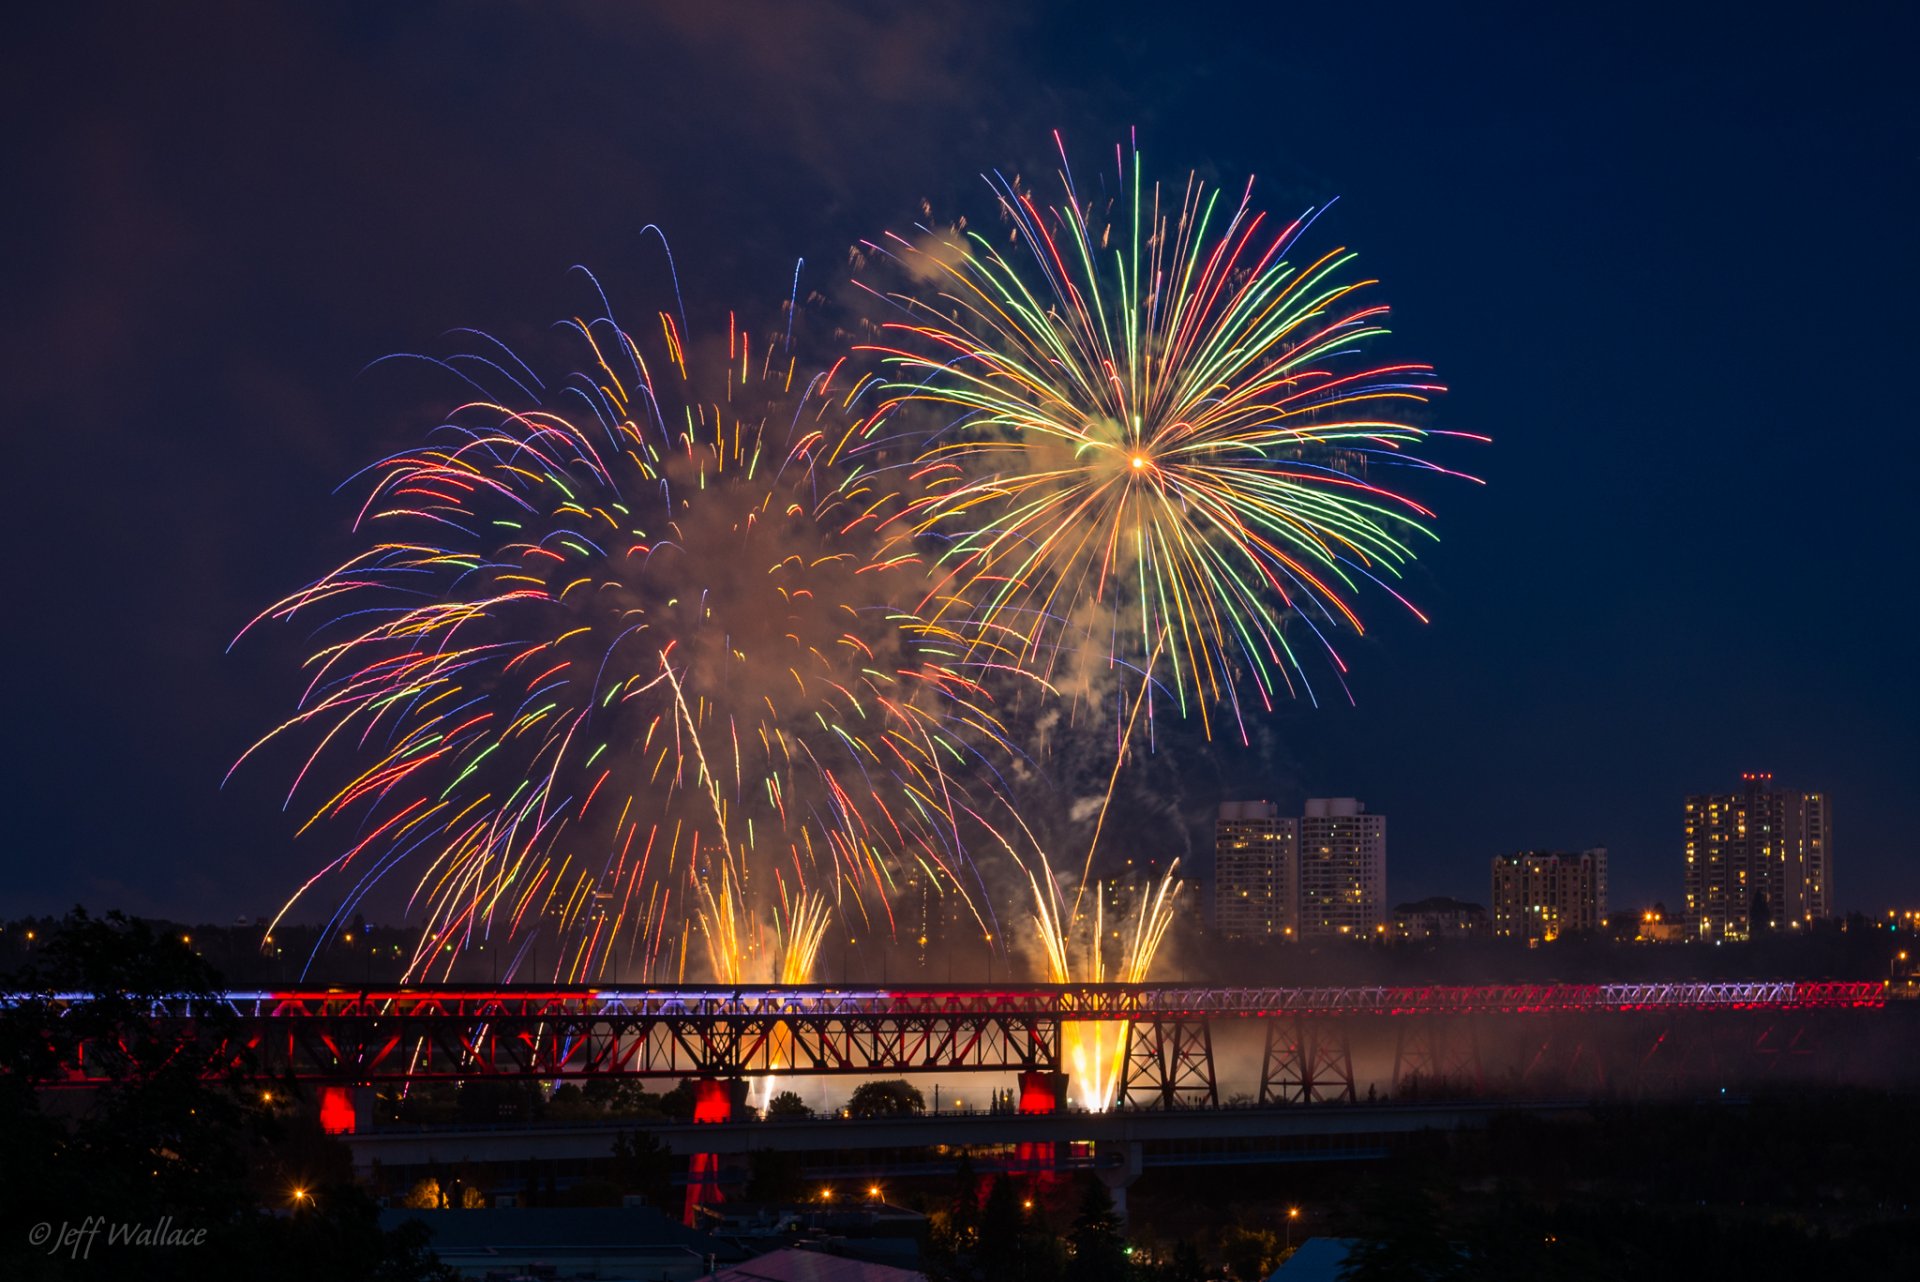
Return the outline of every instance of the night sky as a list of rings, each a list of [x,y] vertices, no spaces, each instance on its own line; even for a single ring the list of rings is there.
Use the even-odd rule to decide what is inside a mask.
[[[801,256],[806,290],[842,289],[850,244],[921,216],[992,218],[982,170],[1020,171],[1051,193],[1053,129],[1092,164],[1136,128],[1149,173],[1173,181],[1195,168],[1281,213],[1339,196],[1312,246],[1353,245],[1395,309],[1386,353],[1434,363],[1449,386],[1437,424],[1496,438],[1442,454],[1488,484],[1424,483],[1443,540],[1410,581],[1427,627],[1373,596],[1369,638],[1346,646],[1357,707],[1288,708],[1265,729],[1277,752],[1215,747],[1226,792],[1249,796],[1357,795],[1390,817],[1390,894],[1487,896],[1487,857],[1516,848],[1609,846],[1616,907],[1679,898],[1681,801],[1755,768],[1835,797],[1838,904],[1876,912],[1920,892],[1913,864],[1920,715],[1907,467],[1917,349],[1920,29],[1912,6],[1653,7],[1565,16],[1557,6],[1256,5],[872,5],[811,1],[789,5],[43,5],[14,16],[5,49],[6,333],[16,570],[9,601],[9,820],[3,913],[108,906],[198,920],[270,912],[334,846],[294,836],[268,772],[219,788],[231,761],[290,705],[302,639],[287,629],[223,653],[252,613],[341,559],[357,494],[333,488],[422,429],[435,405],[362,367],[466,325],[525,342],[590,302],[572,264],[590,264],[634,316],[666,304],[653,223],[666,229],[694,317],[776,316]]]

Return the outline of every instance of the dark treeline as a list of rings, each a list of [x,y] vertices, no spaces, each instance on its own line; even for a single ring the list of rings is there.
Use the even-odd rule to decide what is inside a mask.
[[[1630,942],[1600,934],[1569,936],[1531,948],[1515,940],[1253,943],[1215,938],[1192,927],[1171,937],[1155,979],[1230,984],[1443,984],[1771,979],[1884,980],[1909,968],[1895,959],[1903,949],[1920,957],[1920,937],[1857,914],[1804,929],[1775,929],[1748,941],[1719,944]],[[173,939],[203,960],[227,987],[294,984],[363,985],[400,983],[421,936],[417,927],[371,925],[356,915],[331,926],[283,923],[269,934],[265,921],[225,925],[151,921],[147,925],[157,938]],[[935,950],[921,959],[911,948],[870,945],[859,958],[824,960],[821,981],[979,982],[989,974],[974,943],[956,966]],[[460,984],[550,981],[554,955],[501,938],[451,954],[431,972]],[[0,972],[23,965],[58,923],[56,918],[22,918],[0,924]],[[991,973],[1002,979],[1023,970],[1002,957]]]
[[[1163,1278],[1230,1277],[1255,1282],[1309,1235],[1353,1241],[1347,1276],[1357,1282],[1504,1279],[1605,1280],[1844,1278],[1872,1282],[1920,1277],[1920,1185],[1913,1155],[1920,1150],[1920,1097],[1882,1093],[1829,1091],[1777,1095],[1734,1104],[1646,1103],[1597,1107],[1583,1116],[1547,1120],[1516,1111],[1485,1130],[1423,1135],[1397,1147],[1384,1162],[1149,1170],[1129,1192],[1128,1238],[1136,1261],[1165,1270]],[[1199,1258],[1201,1274],[1175,1268],[1179,1257]]]

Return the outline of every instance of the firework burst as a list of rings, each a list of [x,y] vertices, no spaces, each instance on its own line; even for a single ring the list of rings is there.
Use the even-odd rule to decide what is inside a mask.
[[[886,526],[898,500],[831,457],[859,428],[859,383],[801,372],[781,341],[756,344],[735,328],[711,348],[723,378],[696,381],[683,323],[663,313],[648,340],[602,316],[564,324],[579,369],[550,385],[504,347],[436,361],[486,393],[457,409],[424,445],[377,464],[357,525],[365,547],[343,565],[272,606],[260,618],[318,621],[319,644],[296,713],[254,747],[285,736],[306,744],[288,804],[308,793],[306,828],[353,829],[352,839],[289,902],[330,881],[344,914],[389,879],[411,887],[407,909],[427,924],[408,977],[427,977],[477,941],[499,937],[555,939],[554,979],[682,975],[696,929],[713,979],[805,981],[833,916],[855,931],[889,932],[890,896],[905,875],[966,896],[963,769],[971,789],[992,788],[969,746],[1000,737],[977,686],[941,659],[938,627],[909,626],[890,602],[924,594],[925,566]]]
[[[881,422],[895,435],[918,432],[909,409],[926,409],[917,478],[923,489],[904,519],[939,548],[940,573],[920,607],[928,619],[967,636],[975,659],[1012,665],[1056,687],[1085,694],[1103,669],[1171,697],[1178,714],[1197,711],[1210,737],[1221,706],[1244,735],[1245,691],[1268,709],[1278,697],[1313,692],[1300,634],[1324,651],[1345,688],[1335,634],[1364,630],[1355,597],[1369,583],[1406,602],[1393,587],[1429,534],[1429,509],[1375,479],[1395,468],[1442,470],[1407,451],[1435,434],[1407,418],[1441,388],[1428,365],[1368,361],[1386,314],[1344,248],[1295,258],[1316,211],[1279,223],[1253,208],[1251,182],[1236,203],[1194,177],[1174,191],[1142,184],[1139,156],[1115,155],[1114,186],[1097,195],[1077,187],[1062,150],[1064,202],[1044,207],[1016,180],[990,178],[1010,240],[1006,253],[978,232],[926,232],[868,248],[903,267],[913,284],[883,292],[903,314],[872,348],[892,371]]]

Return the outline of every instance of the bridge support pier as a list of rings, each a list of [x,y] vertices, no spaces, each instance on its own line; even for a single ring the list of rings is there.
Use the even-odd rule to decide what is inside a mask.
[[[1017,1111],[1023,1115],[1045,1115],[1064,1111],[1067,1103],[1069,1080],[1066,1073],[1044,1070],[1028,1070],[1020,1073]],[[1037,1183],[1050,1183],[1054,1177],[1056,1151],[1053,1143],[1021,1142],[1016,1151],[1020,1164],[1030,1172]]]
[[[377,1091],[372,1085],[325,1085],[318,1092],[319,1121],[323,1132],[334,1135],[364,1133],[374,1128],[377,1118]]]
[[[1264,1105],[1278,1103],[1355,1102],[1356,1094],[1350,1042],[1344,1026],[1331,1024],[1328,1020],[1295,1016],[1267,1019],[1259,1102]]]
[[[1043,1070],[1029,1070],[1019,1073],[1019,1094],[1017,1111],[1022,1114],[1047,1114],[1062,1111],[1067,1107],[1069,1079],[1066,1073]]]
[[[1396,1098],[1411,1095],[1481,1094],[1485,1087],[1485,1076],[1475,1016],[1461,1015],[1442,1020],[1432,1016],[1414,1016],[1411,1025],[1404,1021],[1397,1029],[1391,1089]]]
[[[1125,1107],[1215,1107],[1219,1102],[1212,1054],[1210,1022],[1203,1018],[1174,1018],[1134,1021],[1127,1024],[1123,1076],[1116,1104]]]
[[[697,1124],[724,1124],[734,1120],[744,1109],[747,1083],[742,1079],[704,1078],[697,1080],[692,1121]],[[683,1223],[689,1227],[697,1227],[698,1208],[724,1202],[724,1193],[720,1184],[721,1155],[714,1153],[695,1153],[690,1155],[686,1196],[683,1211]]]
[[[1127,1217],[1126,1191],[1141,1175],[1144,1165],[1143,1145],[1139,1140],[1118,1142],[1108,1141],[1095,1142],[1095,1161],[1098,1177],[1110,1192],[1117,1217],[1124,1222]]]

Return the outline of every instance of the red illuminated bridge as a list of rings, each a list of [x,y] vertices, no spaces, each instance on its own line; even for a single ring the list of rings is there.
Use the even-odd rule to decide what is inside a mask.
[[[1127,1024],[1122,1104],[1168,1107],[1219,1103],[1212,1051],[1215,1027],[1250,1021],[1264,1028],[1261,1102],[1302,1102],[1355,1098],[1355,1045],[1392,1044],[1392,1084],[1421,1080],[1500,1088],[1525,1076],[1594,1085],[1628,1072],[1675,1078],[1724,1071],[1734,1060],[1767,1067],[1811,1062],[1837,1027],[1884,1023],[1885,989],[1880,983],[1757,981],[1749,982],[1449,986],[1232,987],[1161,984],[713,988],[462,987],[261,991],[161,1000],[152,1013],[218,1042],[219,1060],[270,1075],[344,1084],[505,1077],[551,1080],[599,1077],[736,1078],[766,1075],[1010,1072],[1061,1074],[1065,1024],[1114,1020]],[[94,1080],[84,1048],[68,1067],[73,1085]],[[57,1000],[68,1007],[87,996],[67,993]]]

